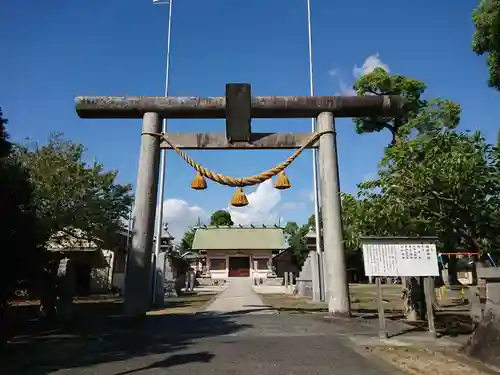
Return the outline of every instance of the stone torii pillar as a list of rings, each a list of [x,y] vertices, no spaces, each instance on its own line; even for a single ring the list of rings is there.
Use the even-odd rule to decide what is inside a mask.
[[[337,151],[336,132],[333,114],[329,112],[322,112],[317,119],[317,128],[318,132],[332,131],[320,138],[319,157],[319,168],[322,216],[323,224],[323,238],[325,262],[328,266],[324,270],[327,275],[325,279],[327,294],[328,310],[333,313],[346,314],[350,312],[348,285],[345,263],[345,255],[344,251],[341,206]]]
[[[167,133],[166,138],[181,149],[243,149],[247,150],[270,149],[298,149],[312,137],[313,133],[251,133],[251,118],[318,118],[318,131],[333,131],[334,117],[386,117],[397,116],[403,112],[403,98],[395,96],[336,97],[332,96],[281,96],[251,97],[249,84],[226,84],[226,97],[201,98],[197,97],[76,97],[76,111],[81,118],[118,118],[143,119],[142,140],[136,190],[136,225],[133,235],[131,251],[128,255],[125,295],[125,313],[130,316],[144,315],[150,307],[151,298],[148,292],[151,286],[150,273],[159,164],[159,148],[172,148],[169,144],[150,134],[160,132],[161,118],[190,119],[203,119],[226,118],[226,133]],[[326,259],[329,312],[335,314],[349,314],[349,303],[343,246],[337,159],[335,132],[323,135],[312,147],[320,147],[319,163],[323,217],[324,245]]]
[[[138,316],[143,314],[147,311],[151,301],[151,296],[148,292],[151,288],[152,282],[150,278],[152,266],[151,262],[154,234],[154,226],[156,214],[157,191],[159,177],[160,141],[158,137],[143,133],[156,133],[161,131],[161,118],[155,112],[146,112],[143,117],[139,163],[136,186],[135,209],[136,220],[132,237],[131,249],[127,257],[127,270],[125,280],[125,315],[130,316]]]

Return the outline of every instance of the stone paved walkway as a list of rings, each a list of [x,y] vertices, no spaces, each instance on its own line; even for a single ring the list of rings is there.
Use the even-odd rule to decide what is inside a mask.
[[[128,320],[112,315],[84,316],[70,324],[63,324],[58,328],[40,327],[40,331],[14,337],[0,354],[0,374],[19,375],[257,375],[402,375],[398,371],[368,356],[361,350],[352,346],[351,336],[359,330],[359,322],[328,321],[320,317],[282,313],[278,314],[265,306],[260,298],[253,290],[250,279],[230,279],[228,286],[202,314],[176,314],[157,316],[147,316],[139,320]]]
[[[19,375],[233,375],[402,375],[398,371],[384,364],[362,355],[360,351],[354,350],[345,336],[349,333],[336,324],[308,316],[284,314],[241,314],[208,313],[200,315],[184,315],[147,316],[144,321],[132,323],[127,321],[121,322],[110,319],[101,322],[89,321],[80,328],[73,326],[58,332],[50,332],[34,337],[19,337],[9,344],[4,356],[0,355],[0,374]]]
[[[255,292],[252,287],[252,280],[249,278],[232,278],[228,280],[228,287],[204,310],[208,313],[235,313],[264,314],[274,313],[274,311],[264,304],[260,297]]]

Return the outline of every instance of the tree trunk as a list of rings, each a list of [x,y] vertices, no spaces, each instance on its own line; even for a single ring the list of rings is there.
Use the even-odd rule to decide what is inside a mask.
[[[404,313],[408,321],[415,321],[425,318],[425,297],[423,291],[422,285],[417,278],[413,277],[402,277],[403,292],[403,296]]]
[[[465,354],[482,362],[495,366],[500,366],[500,320],[498,315],[494,311],[489,310],[480,322],[467,342],[462,349]]]
[[[73,313],[73,298],[75,294],[75,282],[73,261],[66,257],[59,261],[58,270],[57,268],[58,288],[57,311],[59,317],[66,321],[71,320]]]
[[[457,266],[458,259],[454,256],[449,256],[448,267],[448,279],[449,285],[458,285],[459,283],[458,279]]]
[[[43,274],[42,287],[40,292],[41,296],[40,312],[43,318],[48,319],[54,319],[56,315],[57,293],[57,281],[56,277],[57,267],[57,263],[50,260],[45,268],[44,267]]]
[[[5,343],[6,343],[9,337],[8,330],[8,329],[10,325],[8,321],[7,322],[8,304],[8,299],[3,294],[0,298],[0,347]]]

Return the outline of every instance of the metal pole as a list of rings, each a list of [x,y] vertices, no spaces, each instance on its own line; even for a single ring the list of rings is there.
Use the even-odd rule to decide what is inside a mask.
[[[319,141],[319,162],[322,202],[322,211],[324,242],[324,253],[327,266],[326,267],[328,291],[328,309],[329,313],[345,315],[350,315],[349,293],[345,263],[345,258],[343,240],[341,210],[341,200],[338,173],[338,154],[337,150],[334,118],[332,113],[327,112],[319,114],[317,123],[319,132],[331,131],[333,133],[323,135]]]
[[[131,233],[132,229],[132,214],[134,203],[135,202],[132,202],[129,213],[128,224],[127,232],[126,247],[126,251],[128,251],[130,246]]]
[[[125,280],[127,276],[128,270],[128,255],[130,252],[131,239],[132,227],[133,222],[132,217],[133,208],[135,203],[135,197],[134,200],[131,205],[129,213],[127,232],[127,235],[125,249],[126,253],[125,259],[125,263],[124,276],[121,288],[121,295],[124,295],[125,284]]]
[[[136,219],[132,239],[132,245],[127,257],[127,274],[125,282],[125,296],[124,300],[125,314],[129,316],[142,316],[150,309],[150,296],[146,292],[151,284],[151,262],[155,217],[155,208],[157,200],[158,186],[158,176],[160,149],[159,150],[160,141],[158,137],[147,133],[158,133],[161,129],[161,120],[158,114],[149,112],[144,114],[142,129],[141,144],[136,188],[135,205],[135,215]]]
[[[163,298],[163,293],[157,295],[158,289],[162,292],[163,288],[158,288],[158,285],[157,259],[161,246],[161,240],[163,225],[163,210],[164,194],[167,150],[161,149],[159,186],[158,217],[156,222],[155,235],[156,239],[153,258],[152,296],[154,301],[161,303]],[[170,57],[171,55],[171,41],[172,19],[173,0],[169,0],[169,4],[167,36],[166,59],[165,70],[164,95],[166,98],[169,94]],[[167,120],[165,117],[162,122],[162,131],[167,132]],[[169,261],[166,262],[166,267],[169,267]]]
[[[321,272],[322,255],[321,250],[321,236],[319,206],[318,170],[317,165],[317,149],[312,149],[313,163],[313,184],[314,206],[315,223],[316,233],[316,251],[318,254],[318,268]],[[309,86],[310,96],[314,96],[313,67],[312,39],[311,5],[310,0],[307,0],[308,30],[308,41],[309,63]],[[319,289],[319,296],[320,300],[325,300],[325,295],[324,285],[322,281],[324,277],[320,271],[317,289]],[[311,131],[316,133],[316,122],[315,118],[311,118]]]

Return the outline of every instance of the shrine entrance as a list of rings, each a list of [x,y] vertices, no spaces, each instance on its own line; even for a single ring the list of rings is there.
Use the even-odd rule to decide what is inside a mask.
[[[226,97],[76,97],[76,111],[81,118],[117,118],[142,119],[141,143],[135,200],[136,221],[132,239],[132,244],[127,260],[127,270],[125,282],[125,314],[129,316],[143,316],[151,307],[151,295],[144,292],[151,289],[152,251],[159,173],[160,148],[172,149],[198,173],[190,186],[194,189],[207,189],[206,179],[220,184],[238,188],[231,201],[232,205],[240,207],[249,204],[242,188],[256,185],[276,176],[275,188],[285,189],[291,186],[284,171],[305,149],[318,148],[324,248],[326,282],[329,312],[335,314],[349,314],[349,296],[343,244],[335,121],[335,117],[359,117],[363,118],[394,117],[403,114],[404,99],[398,96],[377,95],[363,96],[268,96],[252,97],[250,84],[226,84]],[[266,171],[253,176],[235,178],[211,171],[189,157],[184,151],[191,149],[230,150],[297,149],[289,158]],[[312,133],[289,132],[285,133],[252,133],[251,118],[317,118],[317,131]],[[162,133],[162,118],[171,119],[226,119],[226,133]],[[235,268],[236,273],[246,272],[241,268]],[[320,273],[314,276],[319,286]]]
[[[237,257],[229,257],[229,277],[250,277],[250,257],[244,256],[239,256]]]

